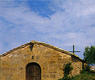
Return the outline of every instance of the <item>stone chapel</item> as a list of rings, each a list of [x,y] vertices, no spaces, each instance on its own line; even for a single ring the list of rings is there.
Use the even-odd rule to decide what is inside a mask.
[[[11,50],[1,55],[0,56],[0,80],[57,80],[63,77],[64,71],[63,72],[64,65],[70,62],[73,67],[73,69],[70,75],[72,76],[80,74],[81,69],[82,71],[83,60],[79,58],[79,57],[72,53],[58,48],[48,44],[42,42],[32,41],[30,42],[25,44],[13,49],[14,50]]]

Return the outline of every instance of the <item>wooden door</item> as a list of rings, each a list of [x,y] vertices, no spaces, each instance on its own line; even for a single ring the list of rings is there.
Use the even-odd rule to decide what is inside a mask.
[[[35,63],[31,63],[27,65],[26,70],[26,80],[41,80],[41,69],[39,65]]]

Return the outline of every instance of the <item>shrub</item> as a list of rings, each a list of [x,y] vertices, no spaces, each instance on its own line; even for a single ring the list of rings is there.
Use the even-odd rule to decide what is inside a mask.
[[[65,65],[64,72],[64,77],[67,77],[70,73],[73,68],[71,65],[71,63],[69,63]]]
[[[71,63],[67,63],[64,68],[63,71],[64,69],[64,78],[58,80],[71,80],[71,78],[69,76],[70,73],[73,68],[71,65]]]
[[[73,80],[71,78],[67,76],[68,77],[65,77],[61,79],[58,80]]]

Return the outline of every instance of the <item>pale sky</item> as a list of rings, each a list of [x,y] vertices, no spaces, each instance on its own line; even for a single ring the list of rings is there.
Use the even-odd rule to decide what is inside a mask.
[[[72,50],[72,45],[75,44],[76,46],[76,50],[80,50],[81,51],[80,53],[76,53],[79,57],[83,58],[83,52],[86,46],[88,46],[95,45],[95,0],[0,0],[0,52],[1,54],[10,50],[21,45],[31,41],[32,40],[34,40],[47,43],[60,48],[70,51]]]

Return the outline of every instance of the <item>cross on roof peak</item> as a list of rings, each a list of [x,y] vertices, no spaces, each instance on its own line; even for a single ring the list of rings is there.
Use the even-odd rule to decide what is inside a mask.
[[[69,51],[73,53],[77,52],[81,52],[79,51],[75,51],[75,45],[73,43],[73,51]]]

